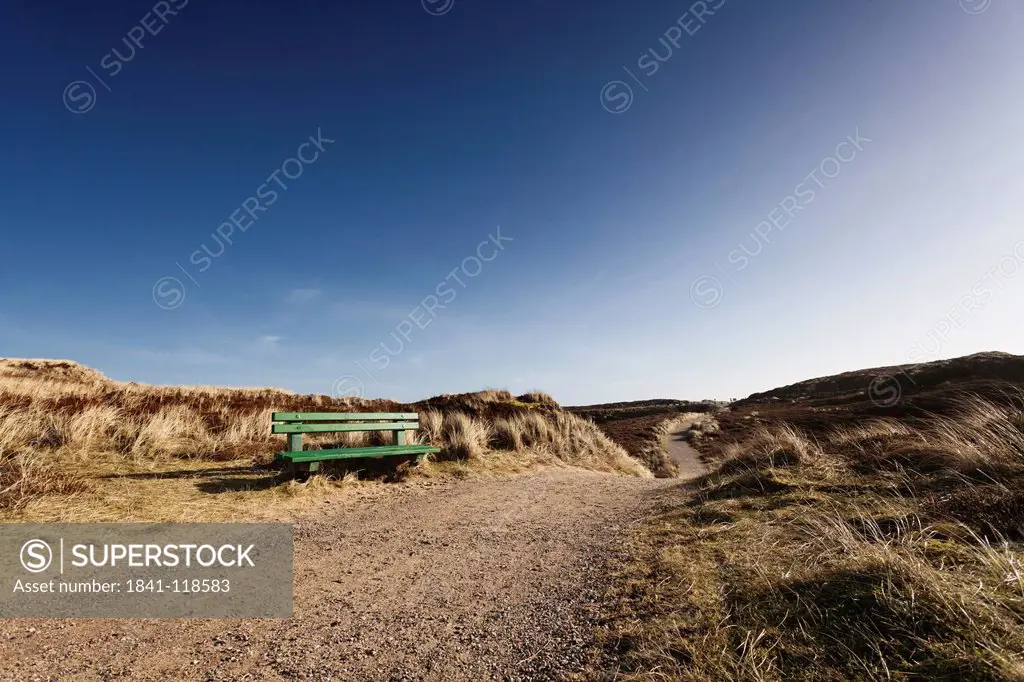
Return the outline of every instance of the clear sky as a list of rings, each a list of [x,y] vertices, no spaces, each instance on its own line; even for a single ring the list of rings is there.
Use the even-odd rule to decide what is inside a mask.
[[[727,398],[848,369],[998,350],[1024,353],[1024,141],[1024,6],[1015,0],[710,0],[706,2],[499,0],[232,2],[112,0],[98,3],[10,0],[0,5],[0,151],[0,230],[7,248],[0,271],[0,356],[70,358],[124,381],[257,386],[411,399],[485,387],[546,390],[566,404],[658,397]]]

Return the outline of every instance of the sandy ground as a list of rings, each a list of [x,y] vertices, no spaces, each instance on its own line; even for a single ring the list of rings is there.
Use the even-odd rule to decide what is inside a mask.
[[[368,487],[341,501],[325,503],[320,516],[295,524],[295,617],[276,620],[0,620],[0,680],[487,680],[550,680],[577,673],[584,680],[597,676],[586,668],[599,596],[608,584],[607,563],[615,558],[616,541],[654,508],[661,493],[678,481],[625,478],[570,469],[554,469],[524,476],[440,482],[429,481]],[[688,458],[687,444],[671,439],[674,456]]]
[[[666,449],[670,459],[679,468],[679,478],[686,480],[693,479],[707,473],[707,468],[701,459],[699,454],[689,443],[687,439],[687,430],[683,429],[667,436]]]

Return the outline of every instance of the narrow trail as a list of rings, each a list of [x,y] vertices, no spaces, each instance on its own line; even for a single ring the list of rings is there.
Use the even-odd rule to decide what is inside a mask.
[[[0,620],[0,680],[487,680],[551,680],[576,672],[590,678],[585,668],[593,634],[596,605],[609,580],[607,568],[618,539],[658,505],[658,498],[679,481],[626,478],[572,469],[550,469],[529,475],[441,482],[426,481],[358,489],[353,497],[325,505],[319,515],[295,524],[294,618],[275,620]],[[690,456],[672,441],[671,450]]]
[[[686,480],[694,479],[706,473],[708,469],[702,460],[698,451],[689,444],[687,434],[687,429],[683,429],[667,436],[665,445],[669,458],[679,468],[679,478]]]

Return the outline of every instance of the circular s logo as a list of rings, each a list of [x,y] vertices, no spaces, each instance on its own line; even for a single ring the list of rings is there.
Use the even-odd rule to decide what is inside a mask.
[[[967,14],[977,15],[986,11],[992,5],[992,0],[960,0],[960,6]]]
[[[600,96],[602,107],[611,114],[622,114],[630,108],[634,98],[634,93],[628,84],[620,80],[615,80],[609,82],[603,86]]]
[[[97,98],[96,89],[89,82],[81,80],[77,80],[68,84],[65,89],[63,95],[63,100],[66,108],[71,112],[75,114],[84,114],[90,112],[95,105]]]
[[[52,562],[53,556],[52,551],[48,543],[42,540],[36,539],[32,539],[23,544],[20,554],[20,559],[23,566],[27,571],[34,573],[38,573],[47,569]]]
[[[185,288],[183,283],[178,279],[174,277],[163,277],[155,282],[152,292],[154,302],[161,308],[167,310],[172,310],[178,307],[184,302],[185,296]]]
[[[446,14],[451,10],[454,5],[454,0],[421,0],[421,4],[426,12],[434,16],[441,16]]]
[[[333,382],[331,396],[338,399],[351,398],[363,398],[365,394],[365,387],[362,381],[358,378],[352,375],[344,375],[339,377]]]
[[[900,400],[902,393],[902,387],[898,380],[891,376],[887,375],[882,375],[873,378],[868,387],[868,395],[872,403],[880,407],[890,407],[896,404]]]
[[[695,279],[690,288],[690,296],[693,303],[699,307],[704,308],[712,308],[718,305],[721,301],[724,295],[724,289],[721,282],[715,277],[705,275]]]

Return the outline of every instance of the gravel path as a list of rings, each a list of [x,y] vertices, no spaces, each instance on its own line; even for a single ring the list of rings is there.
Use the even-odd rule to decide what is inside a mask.
[[[653,509],[660,492],[677,481],[625,478],[571,469],[553,469],[525,476],[372,486],[324,507],[320,515],[295,525],[295,618],[278,620],[0,620],[0,679],[5,680],[459,680],[549,680],[575,673],[591,678],[584,666],[592,636],[596,601],[608,581],[606,566],[622,533]]]

